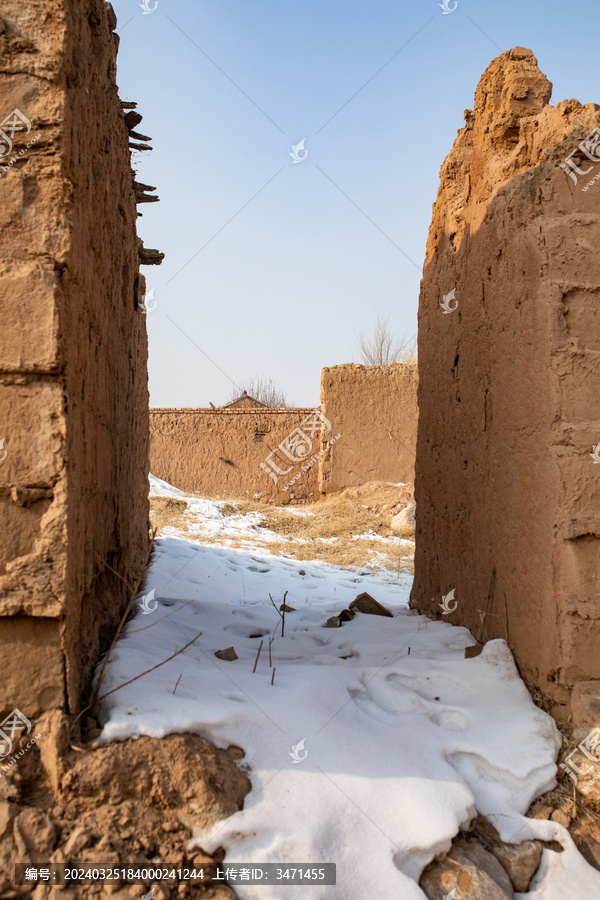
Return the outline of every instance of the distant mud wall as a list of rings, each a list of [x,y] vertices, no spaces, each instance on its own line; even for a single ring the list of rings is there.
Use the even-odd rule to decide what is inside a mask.
[[[136,201],[132,178],[128,131],[115,85],[116,20],[109,3],[91,0],[83,7],[71,0],[5,0],[1,23],[0,225],[2,252],[0,264],[0,507],[3,537],[0,543],[0,713],[18,708],[30,719],[45,709],[76,710],[100,651],[105,649],[126,601],[126,587],[106,566],[108,562],[126,581],[135,580],[148,543],[147,479],[148,415],[146,326],[138,307],[141,288],[136,230]]]
[[[321,451],[321,435],[326,427],[312,409],[305,408],[219,409],[155,409],[150,410],[150,465],[152,474],[186,491],[197,492],[210,499],[260,499],[266,502],[283,502],[318,499],[318,483],[318,455]]]
[[[418,413],[417,406],[417,370],[415,365],[395,364],[384,366],[369,366],[346,364],[322,369],[321,400],[323,414],[334,424],[334,431],[341,436],[325,452],[320,463],[320,488],[322,495],[375,480],[397,483],[414,481],[414,471]]]
[[[184,490],[196,492],[213,499],[256,499],[276,503],[312,501],[328,493],[374,480],[401,482],[413,482],[417,418],[416,395],[417,375],[415,366],[395,364],[389,366],[369,367],[350,364],[323,369],[320,409],[269,408],[257,409],[150,409],[150,467],[154,475]]]
[[[600,470],[591,454],[600,439],[600,245],[599,184],[585,187],[600,170],[600,108],[572,100],[549,106],[551,87],[529,50],[517,48],[500,55],[485,71],[475,95],[475,104],[444,163],[429,235],[419,309],[419,420],[416,483],[417,542],[412,606],[441,618],[441,597],[454,588],[456,609],[445,621],[468,626],[477,639],[507,638],[524,678],[551,699],[555,714],[565,716],[574,684],[600,678]]]

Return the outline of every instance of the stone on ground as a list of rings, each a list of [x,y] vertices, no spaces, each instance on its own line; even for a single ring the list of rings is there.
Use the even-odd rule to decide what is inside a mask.
[[[392,617],[392,613],[377,601],[367,592],[363,592],[356,597],[349,605],[350,610],[356,611],[365,614],[377,615],[381,616]]]

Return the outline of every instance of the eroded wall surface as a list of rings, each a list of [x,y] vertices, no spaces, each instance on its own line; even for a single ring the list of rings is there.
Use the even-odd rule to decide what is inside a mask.
[[[1,121],[19,111],[18,126],[11,136],[9,123],[0,126],[14,146],[0,145],[0,298],[2,325],[0,336],[0,503],[3,537],[0,543],[0,711],[18,707],[29,717],[51,708],[76,709],[99,654],[105,648],[126,601],[126,587],[106,566],[133,582],[143,560],[148,538],[147,483],[148,407],[146,326],[138,307],[140,288],[135,199],[128,134],[115,83],[116,21],[110,5],[94,0],[83,6],[74,0],[8,0],[3,4],[0,40]]]
[[[154,475],[182,489],[215,499],[258,499],[268,502],[311,501],[327,494],[374,480],[400,482],[413,482],[417,421],[417,374],[415,366],[399,364],[372,367],[350,364],[322,369],[321,406],[316,409],[271,408],[255,409],[150,409],[150,467]]]
[[[444,163],[428,241],[419,309],[419,420],[416,481],[417,539],[412,606],[441,618],[441,598],[454,588],[456,611],[444,620],[468,626],[477,639],[507,638],[525,680],[541,689],[563,715],[574,683],[600,677],[600,541],[600,470],[590,455],[600,438],[600,183],[585,187],[600,169],[597,142],[576,153],[577,171],[559,166],[600,124],[600,108],[572,100],[549,106],[551,87],[530,50],[517,48],[496,58],[484,73],[475,95],[475,104]]]
[[[414,478],[415,454],[418,415],[417,406],[417,368],[413,365],[395,363],[385,366],[341,365],[322,369],[321,396],[323,414],[334,424],[334,437],[340,436],[334,443],[330,440],[320,463],[320,491],[325,494],[360,485],[373,480],[393,482],[412,482]]]
[[[318,455],[321,451],[320,436],[325,427],[313,410],[305,408],[221,409],[155,409],[150,410],[150,466],[152,474],[185,491],[196,492],[209,499],[259,499],[269,503],[318,499]]]

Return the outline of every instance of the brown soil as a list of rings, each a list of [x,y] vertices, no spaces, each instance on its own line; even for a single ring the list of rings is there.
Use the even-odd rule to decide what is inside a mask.
[[[160,533],[166,527],[180,527],[183,518],[188,508],[186,500],[166,497],[164,498],[151,498],[151,519],[153,527]]]
[[[597,787],[591,790],[582,778],[577,788],[565,772],[559,768],[557,777],[558,785],[535,800],[527,813],[530,817],[550,819],[556,811],[561,813],[561,823],[568,827],[570,834],[581,853],[591,865],[600,871],[600,793]],[[563,742],[557,762],[563,762],[579,742],[572,739],[572,723],[569,716],[564,722],[555,720],[562,736]],[[534,702],[550,714],[550,704],[537,688],[530,688]]]
[[[191,885],[140,885],[114,886],[92,885],[52,888],[34,884],[16,887],[12,881],[14,862],[42,865],[48,862],[106,866],[132,864],[146,868],[161,862],[175,868],[191,868],[223,861],[224,849],[217,850],[212,857],[198,849],[186,850],[194,827],[204,827],[239,810],[250,787],[249,779],[236,763],[244,754],[238,747],[219,750],[195,734],[175,734],[159,740],[147,737],[99,746],[95,740],[83,750],[69,749],[63,759],[54,790],[43,766],[44,752],[32,747],[0,781],[0,863],[0,897],[23,897],[35,890],[35,900],[57,897],[84,898],[111,895],[117,898],[139,898],[154,887],[154,899],[199,896],[208,900],[222,900],[237,896],[229,887],[204,882]]]

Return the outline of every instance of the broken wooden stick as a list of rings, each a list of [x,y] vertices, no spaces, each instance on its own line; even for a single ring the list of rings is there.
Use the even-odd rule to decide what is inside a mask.
[[[99,691],[105,676],[106,668],[112,652],[120,634],[126,622],[146,571],[152,552],[156,535],[156,530],[153,530],[148,549],[139,575],[134,586],[131,591],[131,595],[127,606],[103,662],[98,680],[92,699],[90,708],[92,715],[99,700]]]
[[[282,619],[282,639],[284,636],[285,620],[285,616],[286,606],[285,602],[288,592],[289,591],[285,591],[283,601],[282,608],[283,606]]]
[[[261,651],[263,644],[263,640],[261,639],[254,665],[253,672],[254,673],[255,673],[257,665]]]
[[[278,614],[281,619],[282,615],[282,614],[274,602],[272,597],[270,593],[269,592],[269,597],[272,604],[274,608]]]
[[[202,634],[200,631],[197,635],[182,648],[174,653],[166,659],[152,667],[137,675],[113,689],[98,697],[98,702],[104,699],[104,698],[137,680],[162,666],[177,656],[181,654],[197,640]]]

